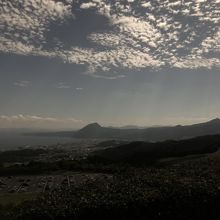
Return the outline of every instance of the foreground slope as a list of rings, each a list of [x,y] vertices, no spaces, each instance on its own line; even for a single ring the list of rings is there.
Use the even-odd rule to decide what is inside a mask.
[[[203,154],[210,153],[214,152],[218,150],[220,146],[220,135],[211,135],[209,136],[205,136],[184,140],[175,141],[175,140],[160,142],[156,143],[142,142],[132,142],[127,144],[112,148],[110,148],[93,152],[89,158],[92,161],[119,162],[134,163],[150,163],[155,162],[162,158],[175,157],[181,157],[189,155],[198,154]]]
[[[140,168],[128,167],[126,171],[113,174],[112,179],[104,178],[100,180],[92,180],[74,185],[69,188],[61,188],[46,194],[43,194],[38,198],[16,206],[0,207],[0,215],[2,220],[41,219],[67,220],[74,219],[127,219],[131,220],[142,219],[167,219],[196,220],[200,219],[207,220],[214,220],[220,218],[219,208],[220,200],[220,177],[219,173],[220,165],[220,152],[215,152],[204,157],[176,163],[165,167],[144,167]]]

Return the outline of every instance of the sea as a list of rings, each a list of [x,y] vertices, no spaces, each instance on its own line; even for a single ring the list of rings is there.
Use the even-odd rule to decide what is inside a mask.
[[[54,145],[58,144],[71,143],[77,142],[77,140],[73,138],[61,137],[56,137],[36,136],[32,136],[20,134],[12,133],[11,134],[5,133],[0,133],[0,151],[10,150],[14,150],[16,149],[29,147],[46,146]]]

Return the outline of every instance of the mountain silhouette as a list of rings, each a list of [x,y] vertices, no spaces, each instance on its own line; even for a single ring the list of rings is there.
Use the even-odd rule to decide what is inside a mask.
[[[118,134],[119,129],[115,128],[111,128],[105,127],[100,126],[98,123],[92,123],[87,125],[73,134],[74,137],[77,138],[111,138],[118,137],[119,132]]]
[[[89,124],[78,131],[74,134],[74,137],[82,138],[86,138],[91,137],[89,138],[94,138],[99,136],[99,134],[101,134],[105,128],[103,128],[97,123],[93,123]]]
[[[198,136],[212,135],[216,134],[220,134],[220,119],[217,118],[210,121],[203,123],[196,124],[183,126],[179,125],[171,127],[163,127],[151,128],[144,130],[143,135],[143,137],[146,137],[146,140],[153,141],[161,141],[169,139],[177,140],[182,139],[186,139]]]
[[[122,128],[104,127],[97,123],[92,123],[87,125],[81,129],[77,131],[71,131],[51,132],[29,133],[28,135],[48,136],[63,137],[67,137],[89,139],[116,139],[134,141],[143,141],[154,142],[168,140],[177,140],[188,139],[199,136],[211,135],[220,134],[220,119],[217,118],[204,123],[181,126],[183,125],[169,126],[158,127],[142,128]]]
[[[89,124],[83,128],[79,130],[82,132],[89,132],[87,131],[97,130],[103,128],[97,123],[93,123]]]
[[[198,136],[220,134],[220,119],[217,118],[207,122],[192,125],[180,126],[182,125],[173,126],[155,127],[140,129],[135,129],[137,128],[131,129],[115,128],[103,127],[96,123],[90,124],[81,129],[73,134],[74,137],[79,138],[116,138],[123,139],[140,140],[151,141],[153,142],[158,141],[162,141],[170,139],[175,140],[187,139]]]

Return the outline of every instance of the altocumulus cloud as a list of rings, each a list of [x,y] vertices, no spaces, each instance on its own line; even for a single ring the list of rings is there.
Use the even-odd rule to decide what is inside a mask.
[[[106,77],[112,79],[124,77],[118,73],[123,69],[127,70],[158,69],[166,67],[171,68],[180,68],[191,69],[220,67],[220,0],[140,0],[136,1],[130,0],[121,1],[117,0],[93,0],[89,1],[75,0],[58,1],[50,0],[29,0],[13,1],[1,0],[0,5],[0,26],[1,30],[0,39],[0,51],[4,53],[13,53],[22,55],[43,56],[51,58],[55,57],[67,62],[86,66],[88,74],[98,77]],[[66,43],[58,39],[53,47],[48,48],[47,45],[50,43],[46,37],[51,25],[55,23],[60,26],[64,24],[75,17],[75,22],[77,22],[77,15],[76,11],[83,13],[87,12],[97,14],[108,19],[111,28],[90,33],[88,33],[87,40],[89,44],[85,47],[70,44],[68,48],[61,46]],[[109,74],[115,72],[115,77]]]
[[[0,5],[0,24],[1,30],[0,43],[0,50],[4,52],[9,52],[26,55],[31,54],[40,54],[48,56],[51,54],[46,51],[41,50],[42,45],[46,43],[45,40],[45,32],[47,29],[49,24],[54,21],[59,22],[63,22],[66,17],[72,16],[71,9],[71,5],[65,5],[61,2],[56,2],[52,0],[24,0],[18,1],[14,0],[10,1],[5,0],[1,0]]]
[[[81,120],[70,117],[71,118],[61,118],[49,117],[45,117],[33,115],[27,115],[19,114],[17,115],[10,115],[12,116],[5,115],[1,115],[0,118],[0,123],[1,127],[10,127],[8,128],[15,127],[23,127],[42,128],[52,128],[56,129],[67,128],[73,128],[71,129],[83,127],[82,126],[87,123]]]

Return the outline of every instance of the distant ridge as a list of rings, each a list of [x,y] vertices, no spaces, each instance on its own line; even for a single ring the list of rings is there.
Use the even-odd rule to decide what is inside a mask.
[[[87,139],[115,139],[134,141],[140,140],[141,141],[145,141],[154,142],[168,140],[178,140],[187,139],[199,136],[211,135],[220,134],[220,121],[219,117],[214,119],[207,122],[190,125],[186,125],[182,126],[183,125],[170,126],[142,128],[133,128],[129,127],[121,128],[106,127],[102,126],[98,123],[92,123],[87,125],[81,129],[77,131],[71,131],[51,132],[29,133],[29,135],[47,136],[62,137],[67,137]]]
[[[154,127],[146,128],[113,128],[103,127],[97,123],[93,123],[88,125],[76,132],[72,135],[77,138],[116,138],[138,140],[153,141],[153,142],[157,141],[161,141],[170,139],[177,140],[186,139],[198,136],[220,134],[220,121],[219,117],[214,119],[207,122],[190,125],[186,125],[184,126],[180,125],[174,126]]]
[[[218,118],[214,118],[216,119],[213,119],[207,122],[208,123],[215,124],[219,124],[220,123],[220,119]]]

